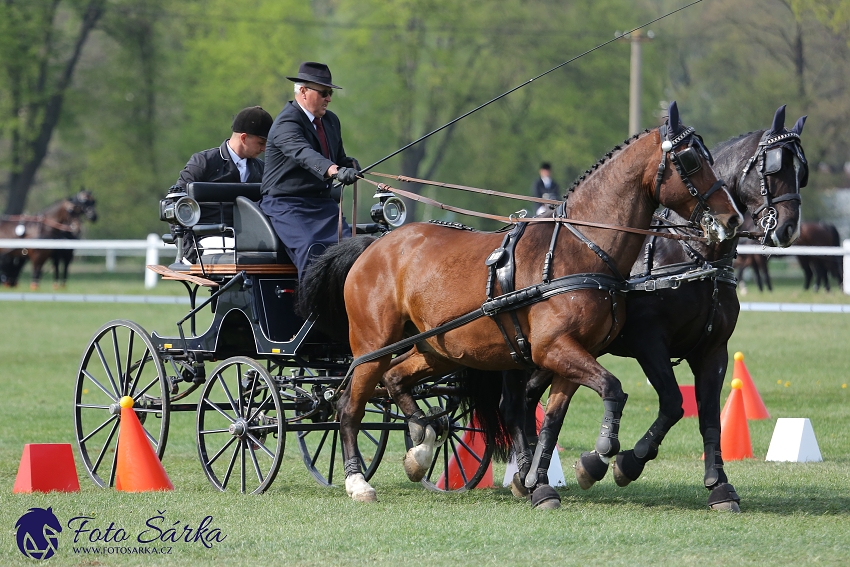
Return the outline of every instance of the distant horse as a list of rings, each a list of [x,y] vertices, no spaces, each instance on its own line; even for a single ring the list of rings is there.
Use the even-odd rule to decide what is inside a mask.
[[[724,472],[720,444],[720,396],[728,361],[728,341],[736,325],[740,307],[735,288],[736,282],[732,266],[738,238],[716,244],[680,243],[650,237],[645,240],[644,255],[633,266],[632,273],[637,291],[629,292],[626,304],[626,322],[614,341],[602,351],[618,356],[636,358],[660,398],[658,417],[634,448],[617,454],[614,464],[614,477],[618,486],[625,486],[639,477],[646,463],[656,457],[661,443],[668,431],[683,416],[682,397],[673,370],[674,365],[685,359],[694,373],[700,425],[706,455],[704,485],[710,491],[708,501],[710,508],[738,510],[739,497]],[[752,214],[764,244],[782,247],[790,246],[799,234],[801,201],[799,189],[807,184],[808,169],[800,138],[806,116],[800,118],[790,131],[784,128],[785,110],[784,105],[776,111],[771,129],[752,132],[724,142],[713,150],[716,174],[730,180],[730,191],[739,208]],[[533,433],[535,408],[552,377],[550,371],[538,370],[531,376],[525,391],[525,435]],[[586,489],[605,476],[609,462],[598,453],[583,453],[575,468],[579,486]],[[526,471],[534,472],[528,455],[521,457],[518,452],[519,476],[514,485],[521,484]],[[572,383],[556,392],[558,404],[565,395],[567,404],[579,385]],[[658,223],[660,227],[680,225],[684,219],[671,212]],[[664,276],[680,276],[686,279],[689,271],[694,279],[686,283],[665,282]],[[705,277],[705,267],[717,270],[713,276]],[[508,376],[507,380],[517,381],[516,376]],[[669,361],[674,357],[680,358],[675,364]]]
[[[816,276],[815,285],[815,291],[819,290],[822,284],[826,291],[830,291],[829,275],[833,275],[841,286],[843,282],[843,256],[815,256],[801,255],[796,257],[805,275],[804,289],[808,290],[812,282],[813,275]],[[840,238],[836,227],[830,223],[820,222],[804,222],[801,227],[800,236],[796,244],[802,246],[841,246]]]
[[[91,192],[86,190],[80,190],[76,195],[56,202],[37,214],[0,218],[0,238],[21,238],[23,247],[14,249],[0,249],[0,271],[5,285],[14,287],[25,262],[29,259],[32,264],[32,274],[31,289],[38,289],[43,266],[51,257],[54,251],[49,249],[29,249],[25,247],[25,240],[33,238],[44,239],[63,239],[79,237],[81,219],[85,218],[93,222],[97,220],[96,204]],[[67,264],[64,271],[67,278]],[[57,271],[57,282],[60,282]]]
[[[347,329],[354,360],[350,383],[341,389],[338,405],[348,495],[356,501],[374,501],[377,495],[362,474],[356,441],[366,403],[381,381],[405,415],[413,445],[405,457],[405,472],[414,483],[424,477],[433,457],[439,420],[426,417],[410,394],[419,378],[445,373],[463,366],[490,372],[533,364],[554,374],[552,392],[538,442],[540,467],[546,471],[566,409],[564,392],[574,384],[589,386],[603,398],[604,416],[595,448],[607,458],[619,452],[617,433],[626,398],[618,379],[596,362],[596,355],[617,335],[625,317],[624,277],[639,253],[643,236],[659,203],[699,220],[712,240],[732,238],[741,218],[727,191],[711,169],[708,152],[692,129],[681,125],[676,104],[672,103],[666,125],[637,135],[612,150],[584,175],[552,218],[520,222],[508,233],[462,231],[429,223],[410,223],[378,239],[353,238],[330,248],[308,269],[299,286],[299,312],[313,314],[326,329]],[[532,505],[555,508],[561,499],[543,474],[532,482]],[[428,331],[410,350],[395,358],[381,350],[405,338]],[[517,291],[509,294],[497,272],[511,270]],[[501,374],[496,372],[490,389],[501,392]]]
[[[759,291],[763,291],[763,281],[769,291],[772,291],[772,284],[770,278],[768,263],[770,256],[762,254],[740,254],[735,260],[733,266],[736,270],[737,278],[742,286],[742,294],[746,291],[743,280],[744,271],[748,267],[752,269]],[[742,232],[751,232],[755,230],[755,226],[749,216],[746,216],[745,220],[741,228]],[[741,243],[748,244],[757,244],[757,241],[745,238]]]

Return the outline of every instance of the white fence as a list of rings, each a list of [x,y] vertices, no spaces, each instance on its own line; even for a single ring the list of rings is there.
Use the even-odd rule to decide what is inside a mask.
[[[145,251],[146,265],[158,264],[160,251],[166,251],[171,255],[175,255],[176,247],[172,244],[164,244],[158,234],[149,234],[146,240],[63,240],[41,239],[0,239],[0,248],[22,248],[22,243],[26,243],[26,248],[65,249],[73,249],[82,254],[105,254],[108,270],[113,269],[116,255],[138,255],[141,251]],[[765,247],[758,245],[738,245],[738,254],[757,254],[777,256],[792,255],[843,256],[844,274],[850,274],[850,239],[843,241],[842,247],[827,247],[793,246],[787,248]],[[145,269],[145,287],[149,289],[155,287],[159,275]],[[850,278],[844,277],[843,292],[850,295]]]

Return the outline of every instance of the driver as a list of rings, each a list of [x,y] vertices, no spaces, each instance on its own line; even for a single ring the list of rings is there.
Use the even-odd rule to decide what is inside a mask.
[[[346,156],[342,141],[340,121],[336,115],[327,109],[333,95],[333,90],[342,88],[333,84],[331,73],[327,65],[315,62],[301,63],[298,75],[286,78],[294,82],[294,100],[288,102],[276,118],[269,132],[266,154],[266,166],[261,188],[262,196],[260,207],[270,219],[289,255],[301,275],[313,258],[319,255],[330,245],[338,242],[340,208],[332,194],[333,178],[346,185],[354,183],[359,173],[356,160]],[[342,219],[343,233],[351,234],[347,222]]]

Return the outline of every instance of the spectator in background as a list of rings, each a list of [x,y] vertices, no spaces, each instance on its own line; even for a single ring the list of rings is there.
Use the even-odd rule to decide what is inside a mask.
[[[540,166],[539,173],[539,177],[536,179],[531,188],[531,194],[533,197],[557,200],[561,199],[560,194],[561,190],[558,184],[552,179],[551,172],[551,164],[547,162],[543,162]],[[536,215],[540,215],[547,210],[547,205],[539,204]]]

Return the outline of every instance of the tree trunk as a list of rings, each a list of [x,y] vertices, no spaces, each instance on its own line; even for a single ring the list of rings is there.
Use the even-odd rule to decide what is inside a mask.
[[[46,60],[50,57],[49,53],[45,55],[45,62],[36,86],[36,91],[33,103],[21,100],[16,107],[18,114],[18,122],[14,127],[11,151],[12,168],[9,178],[9,193],[5,213],[13,215],[22,213],[29,193],[37,173],[45,158],[52,134],[60,118],[65,93],[70,83],[84,45],[90,33],[103,14],[105,0],[91,0],[85,10],[72,53],[66,62],[56,83],[52,86],[46,75]],[[51,32],[46,33],[45,49],[49,51],[52,47],[51,42]],[[37,132],[36,136],[31,139],[26,135],[30,132]]]

